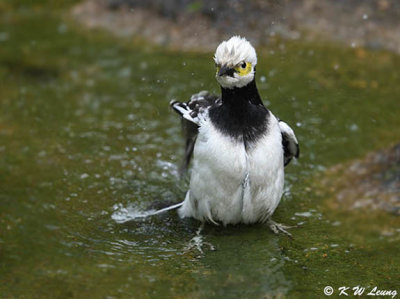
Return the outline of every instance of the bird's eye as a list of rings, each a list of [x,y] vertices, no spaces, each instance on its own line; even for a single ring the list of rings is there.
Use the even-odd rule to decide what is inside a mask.
[[[241,63],[236,65],[235,68],[234,67],[236,73],[240,76],[245,76],[249,74],[253,71],[252,66],[253,65],[249,62],[242,61],[244,62]]]

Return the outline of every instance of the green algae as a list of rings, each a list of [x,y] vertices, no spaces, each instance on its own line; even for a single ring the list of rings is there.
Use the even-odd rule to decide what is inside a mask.
[[[69,10],[70,2],[33,4],[30,0],[1,4],[0,89],[0,293],[3,297],[241,297],[289,296],[322,297],[324,286],[377,286],[382,289],[398,288],[399,267],[398,218],[378,212],[354,212],[331,208],[332,190],[320,190],[316,185],[326,167],[359,157],[370,151],[387,146],[400,139],[398,97],[400,93],[400,57],[387,52],[343,48],[336,45],[277,41],[270,48],[260,50],[257,74],[260,93],[271,110],[294,128],[301,145],[301,159],[287,168],[287,192],[275,215],[275,220],[291,225],[301,223],[293,230],[294,240],[274,235],[263,225],[228,227],[206,227],[204,237],[218,249],[201,256],[196,252],[185,252],[184,248],[197,229],[198,223],[188,220],[180,220],[174,212],[145,220],[121,225],[111,219],[115,212],[133,204],[146,210],[154,201],[179,202],[183,197],[186,184],[178,180],[177,169],[182,151],[176,151],[182,147],[178,118],[167,108],[170,98],[185,99],[202,88],[218,92],[211,54],[178,53],[80,28],[61,12]],[[385,230],[394,230],[394,235],[381,234]]]

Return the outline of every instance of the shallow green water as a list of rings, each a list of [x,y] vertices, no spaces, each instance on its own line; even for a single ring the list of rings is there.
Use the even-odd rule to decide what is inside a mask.
[[[0,297],[108,297],[260,297],[271,295],[321,297],[325,286],[377,286],[382,289],[399,289],[399,232],[389,235],[382,234],[383,230],[400,229],[399,218],[379,213],[335,211],[329,209],[330,193],[313,188],[326,167],[358,157],[372,150],[387,146],[399,140],[400,58],[390,53],[372,52],[329,45],[279,42],[259,52],[258,85],[265,102],[274,113],[292,125],[301,144],[301,159],[287,168],[287,192],[275,215],[275,220],[288,224],[302,223],[301,228],[293,229],[294,240],[272,234],[265,226],[205,227],[204,238],[216,247],[216,251],[206,250],[204,255],[183,250],[197,230],[198,222],[179,219],[174,212],[141,221],[119,224],[112,219],[128,210],[146,210],[155,201],[177,202],[182,200],[187,184],[178,180],[177,170],[182,152],[179,119],[167,108],[170,98],[185,99],[202,88],[218,92],[211,54],[185,54],[156,49],[127,40],[118,40],[104,33],[84,30],[62,15],[59,8],[46,9],[43,5],[29,5],[20,2],[0,4],[0,190]]]

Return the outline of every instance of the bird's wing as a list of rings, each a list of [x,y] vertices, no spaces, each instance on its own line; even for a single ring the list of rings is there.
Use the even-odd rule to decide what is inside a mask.
[[[193,94],[188,102],[181,102],[174,100],[170,101],[170,106],[179,114],[182,116],[182,125],[185,141],[185,149],[184,160],[181,167],[181,174],[185,173],[188,168],[193,152],[194,146],[198,133],[198,129],[200,125],[201,120],[207,115],[208,109],[216,103],[219,99],[219,97],[206,91],[202,91],[194,95]]]
[[[279,121],[279,126],[281,131],[282,137],[282,143],[284,151],[284,166],[288,165],[290,161],[291,161],[293,157],[298,158],[300,153],[299,145],[296,137],[292,129],[284,122],[280,120]]]

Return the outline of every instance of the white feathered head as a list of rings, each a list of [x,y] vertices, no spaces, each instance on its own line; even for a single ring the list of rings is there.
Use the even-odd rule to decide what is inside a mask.
[[[255,49],[253,47],[246,39],[239,36],[233,36],[228,40],[221,43],[217,48],[214,56],[214,60],[217,68],[216,78],[220,85],[225,88],[239,88],[244,86],[253,81],[255,73],[255,67],[257,63],[257,58]]]

